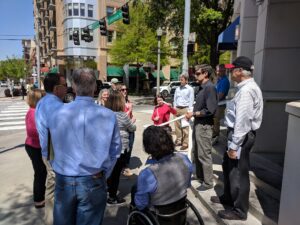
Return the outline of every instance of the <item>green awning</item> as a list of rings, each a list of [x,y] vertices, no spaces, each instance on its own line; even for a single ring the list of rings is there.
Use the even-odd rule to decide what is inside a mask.
[[[54,67],[50,69],[49,73],[53,73],[58,74],[59,72],[58,67]]]
[[[107,76],[110,77],[123,77],[125,74],[123,68],[115,66],[107,66]]]
[[[129,70],[129,77],[137,77],[138,71],[136,67],[130,67]],[[146,74],[143,68],[139,68],[139,76],[145,78],[146,76]]]
[[[166,80],[162,71],[160,70],[159,72],[160,76],[161,81],[162,80]],[[152,73],[152,74],[154,78],[157,78],[157,70]]]
[[[174,81],[175,79],[177,81],[179,79],[180,73],[180,69],[171,69],[170,72],[170,80]]]

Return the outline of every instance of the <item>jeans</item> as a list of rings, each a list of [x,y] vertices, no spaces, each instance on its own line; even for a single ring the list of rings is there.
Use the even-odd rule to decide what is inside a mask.
[[[35,148],[26,144],[25,147],[26,151],[32,162],[32,164],[34,172],[33,194],[34,203],[35,202],[40,202],[45,200],[45,186],[47,173],[46,168],[42,160],[41,149],[39,148]]]
[[[55,188],[54,209],[54,225],[101,225],[106,205],[107,194],[106,193],[106,187],[105,176],[100,177],[88,176],[74,177],[68,176],[64,176],[56,173],[56,184]]]

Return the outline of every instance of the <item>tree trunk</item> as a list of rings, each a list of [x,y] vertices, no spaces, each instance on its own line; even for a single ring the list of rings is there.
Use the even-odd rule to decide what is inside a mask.
[[[218,42],[218,37],[217,32],[215,27],[213,27],[211,33],[212,31],[211,35],[210,48],[210,63],[213,68],[215,68],[217,64],[218,66],[219,60],[219,53],[217,48]]]

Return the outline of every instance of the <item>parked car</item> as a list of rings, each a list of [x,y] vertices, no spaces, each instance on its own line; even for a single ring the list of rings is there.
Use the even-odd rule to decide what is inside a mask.
[[[105,88],[108,89],[110,88],[111,84],[110,82],[103,82],[100,80],[98,80],[96,81],[97,85],[96,89],[94,93],[94,97],[98,97],[98,95],[100,91],[101,90]],[[67,103],[74,101],[75,97],[75,94],[72,88],[73,87],[68,87],[66,97],[65,95],[64,102]]]
[[[180,85],[180,81],[165,81],[160,87],[160,94],[161,94],[165,97],[169,97],[167,96],[171,95],[173,88],[175,91],[176,87],[178,87]],[[153,87],[152,90],[153,94],[156,94],[157,87]]]
[[[7,82],[5,81],[0,81],[0,87],[8,87]]]

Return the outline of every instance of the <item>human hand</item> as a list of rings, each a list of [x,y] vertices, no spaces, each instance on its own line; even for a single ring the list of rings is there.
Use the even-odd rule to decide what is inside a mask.
[[[237,151],[233,150],[234,149],[229,149],[227,152],[229,158],[232,159],[237,159]]]
[[[188,112],[185,114],[185,118],[188,120],[193,116],[193,112]]]
[[[156,116],[154,119],[154,121],[158,121],[159,120],[159,116]]]

